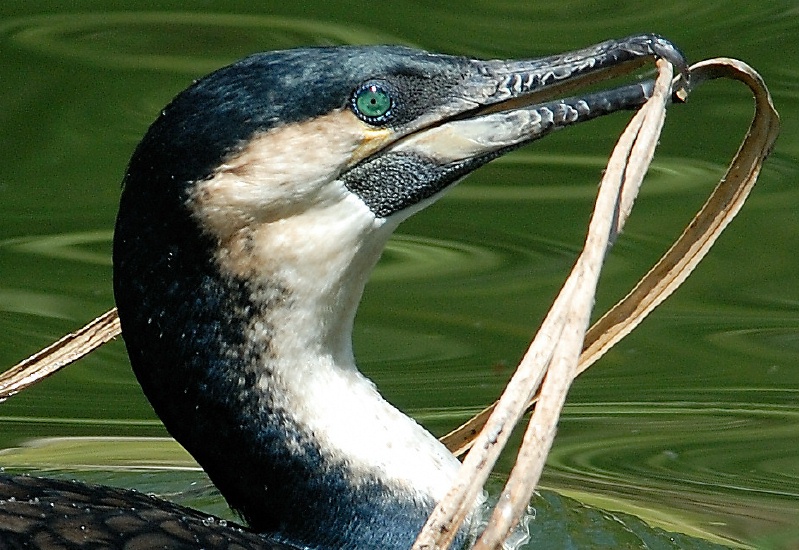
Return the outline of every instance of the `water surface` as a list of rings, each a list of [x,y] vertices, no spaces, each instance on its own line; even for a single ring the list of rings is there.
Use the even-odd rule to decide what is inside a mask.
[[[414,2],[393,2],[376,10],[354,1],[267,7],[244,2],[204,3],[192,9],[177,1],[161,2],[157,12],[146,2],[81,2],[79,9],[46,0],[0,5],[0,365],[10,365],[111,307],[110,242],[121,177],[132,149],[160,108],[192,79],[251,52],[309,44],[402,43],[451,53],[496,57],[528,57],[580,47],[610,37],[655,30],[677,42],[692,60],[721,55],[743,58],[759,70],[770,85],[784,122],[782,135],[747,206],[687,285],[573,387],[543,482],[547,488],[605,510],[621,510],[658,526],[730,544],[761,548],[796,548],[799,544],[799,216],[799,127],[796,123],[799,92],[799,13],[792,2],[673,2],[666,6],[593,2],[440,2],[429,8]],[[355,338],[359,363],[390,399],[440,434],[495,398],[529,340],[579,250],[600,172],[626,117],[622,115],[565,131],[485,167],[431,208],[404,223],[375,273],[359,313]],[[226,507],[186,455],[170,440],[139,391],[118,341],[0,407],[0,465],[148,490],[226,516]],[[659,257],[704,200],[734,151],[752,113],[751,98],[739,84],[719,82],[706,85],[686,105],[672,108],[657,159],[627,230],[611,254],[597,307],[609,307]],[[539,506],[568,524],[553,499]]]

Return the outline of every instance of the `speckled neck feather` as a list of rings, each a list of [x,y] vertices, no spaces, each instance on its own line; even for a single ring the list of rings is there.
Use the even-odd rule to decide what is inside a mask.
[[[408,549],[434,504],[445,493],[458,468],[458,463],[434,437],[385,401],[355,367],[351,344],[352,323],[367,278],[396,224],[433,201],[464,175],[494,158],[560,128],[644,103],[650,88],[641,84],[533,106],[538,90],[621,64],[639,64],[643,56],[662,55],[684,63],[674,46],[651,34],[602,43],[578,52],[524,61],[479,61],[390,46],[303,49],[256,54],[195,82],[164,109],[135,151],[126,174],[114,240],[114,290],[127,350],[141,386],[170,433],[198,460],[233,508],[255,529],[275,540],[315,549]],[[359,109],[353,99],[366,83],[390,99],[390,108],[377,121]]]
[[[117,301],[131,361],[143,389],[172,435],[195,456],[233,508],[240,512],[253,529],[314,547],[361,548],[407,548],[434,503],[430,477],[438,477],[443,488],[457,465],[427,432],[383,401],[340,351],[320,346],[303,356],[294,352],[295,343],[281,344],[279,338],[311,328],[296,326],[317,297],[302,296],[287,280],[243,280],[220,271],[217,249],[196,233],[187,239],[186,224],[173,218],[165,235],[173,235],[172,243],[127,240],[124,253],[117,250]],[[319,433],[325,416],[350,434],[340,449],[335,434]],[[374,464],[358,463],[350,445],[372,446],[363,453],[381,457]],[[121,217],[117,231],[125,236],[128,223],[151,223],[146,215],[132,219]],[[391,448],[384,446],[396,435],[399,447],[413,441],[415,449]],[[408,470],[407,450],[417,455],[416,465]],[[139,284],[135,274],[147,271],[149,284]],[[395,474],[397,460],[402,472]]]

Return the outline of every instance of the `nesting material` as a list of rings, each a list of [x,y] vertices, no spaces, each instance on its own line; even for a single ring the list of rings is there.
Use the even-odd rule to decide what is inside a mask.
[[[461,522],[465,519],[513,429],[526,410],[535,406],[515,465],[486,528],[475,545],[476,549],[498,549],[525,510],[537,483],[555,435],[558,418],[572,381],[632,330],[688,277],[742,206],[752,188],[779,132],[779,119],[766,86],[759,75],[745,63],[733,59],[719,58],[698,63],[689,69],[692,89],[712,78],[731,78],[745,83],[754,93],[756,107],[754,119],[742,144],[728,170],[704,206],[665,255],[624,299],[587,330],[601,266],[607,251],[623,227],[653,156],[664,120],[666,106],[673,93],[683,101],[689,91],[678,78],[677,91],[672,90],[673,67],[664,60],[658,60],[659,76],[652,99],[634,116],[614,149],[599,191],[584,250],[500,400],[442,439],[455,455],[467,454],[453,489],[432,513],[413,549],[447,549]],[[32,356],[0,375],[0,402],[74,362],[121,333],[115,308]]]
[[[659,74],[654,95],[632,119],[615,147],[602,180],[584,249],[536,336],[499,400],[442,440],[458,456],[469,450],[452,490],[437,506],[415,543],[414,550],[447,548],[480,491],[513,429],[528,408],[535,406],[513,469],[486,528],[473,548],[481,550],[498,549],[525,511],[537,483],[553,441],[560,412],[572,381],[632,330],[689,276],[742,206],[757,179],[763,162],[770,153],[779,131],[779,119],[766,86],[755,70],[739,60],[719,58],[698,63],[688,69],[692,88],[714,78],[730,78],[747,84],[754,94],[756,104],[755,117],[740,148],[727,171],[703,207],[664,256],[623,300],[586,331],[604,255],[623,227],[651,160],[662,128],[671,89],[673,69],[665,60],[658,60]],[[689,90],[687,86],[672,92],[683,102]]]

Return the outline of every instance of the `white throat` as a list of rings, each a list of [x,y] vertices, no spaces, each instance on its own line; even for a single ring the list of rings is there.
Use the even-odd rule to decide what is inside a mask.
[[[351,341],[353,320],[366,280],[398,222],[375,217],[363,202],[337,182],[332,182],[320,198],[306,209],[275,220],[253,223],[230,233],[222,241],[217,261],[224,272],[263,287],[263,303],[270,302],[267,318],[253,317],[245,339],[256,341],[270,338],[268,354],[260,363],[269,367],[255,372],[258,388],[316,440],[329,458],[348,467],[355,483],[361,475],[371,475],[407,494],[418,494],[439,500],[449,488],[460,462],[429,432],[387,402],[355,366]],[[202,210],[197,214],[212,216],[214,211]],[[283,289],[276,299],[275,284]]]

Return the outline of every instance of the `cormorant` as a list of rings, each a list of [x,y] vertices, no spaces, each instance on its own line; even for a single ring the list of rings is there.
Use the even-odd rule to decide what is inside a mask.
[[[393,46],[318,47],[255,54],[198,80],[165,107],[135,150],[125,175],[113,245],[114,292],[130,362],[146,396],[172,436],[190,452],[249,528],[245,531],[219,525],[203,530],[202,514],[129,491],[22,477],[0,476],[0,547],[60,548],[145,547],[254,546],[277,549],[405,550],[409,548],[436,501],[445,494],[460,463],[428,432],[385,400],[355,366],[351,343],[352,324],[367,277],[398,223],[431,203],[474,169],[551,131],[618,110],[638,108],[648,97],[653,83],[646,81],[583,96],[540,103],[543,90],[567,90],[589,74],[615,74],[622,65],[637,65],[650,56],[664,57],[683,70],[686,62],[673,45],[654,34],[609,41],[575,52],[532,60],[484,61]]]

